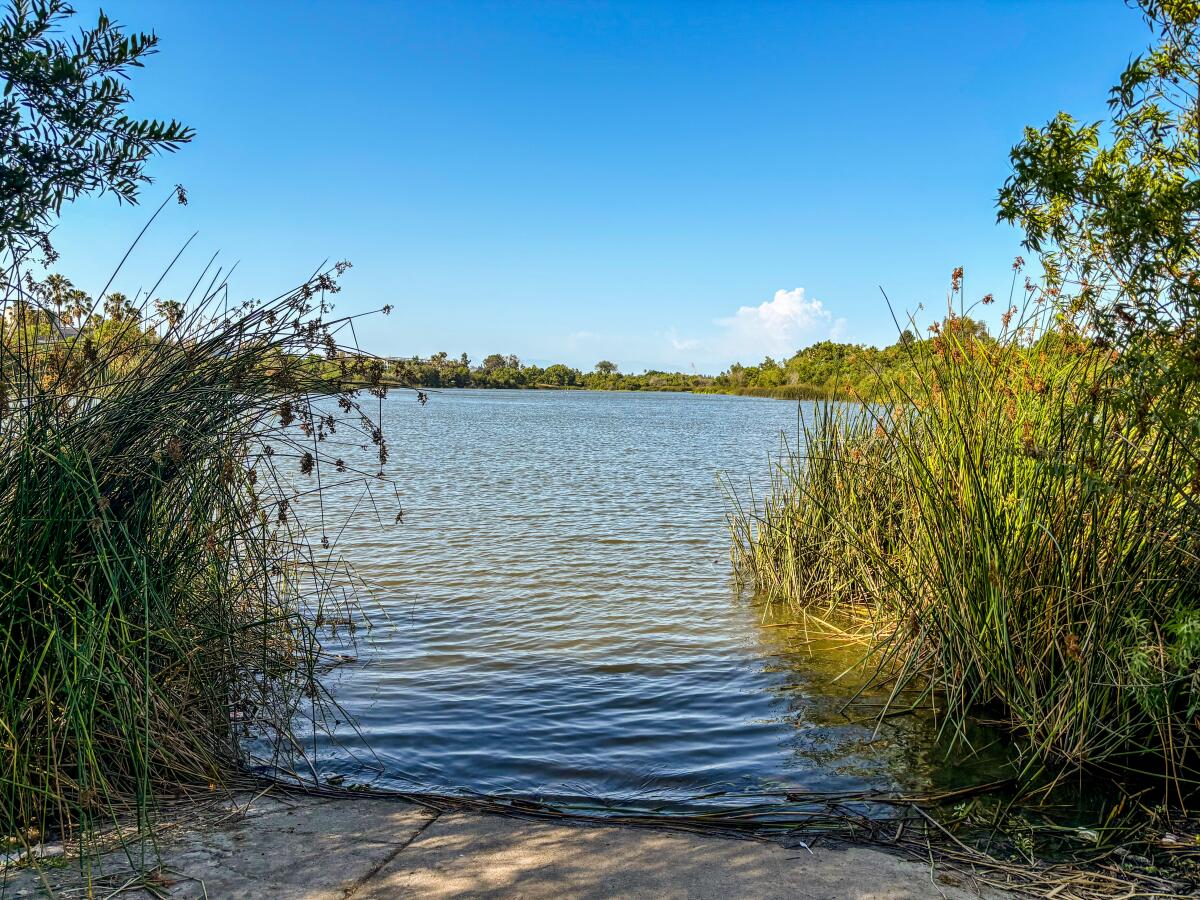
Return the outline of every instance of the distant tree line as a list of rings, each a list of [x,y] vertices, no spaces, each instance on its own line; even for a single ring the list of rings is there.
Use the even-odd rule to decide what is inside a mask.
[[[644,390],[689,391],[711,387],[716,380],[711,377],[649,370],[637,375],[620,373],[616,364],[603,359],[589,373],[560,363],[544,367],[533,364],[525,364],[515,355],[491,354],[475,365],[465,353],[453,358],[447,352],[439,352],[428,358],[389,359],[389,368],[398,381],[418,387],[440,388],[459,387],[520,389],[525,388],[575,388],[599,390]]]
[[[994,343],[983,323],[966,316],[952,316],[931,327],[929,337],[922,340],[906,329],[895,343],[882,349],[868,345],[823,341],[800,350],[785,360],[768,356],[754,366],[735,363],[717,375],[652,370],[623,374],[612,360],[599,360],[590,372],[560,363],[544,366],[523,363],[516,355],[494,353],[475,364],[465,352],[454,358],[444,351],[429,357],[385,358],[339,349],[329,353],[315,347],[302,364],[308,373],[327,382],[331,390],[354,386],[391,385],[424,388],[567,389],[716,393],[797,399],[846,398],[872,399],[878,396],[883,382],[902,383],[914,379],[936,344],[953,333],[985,344]],[[22,332],[29,343],[81,341],[87,354],[103,351],[111,360],[130,353],[130,360],[162,339],[182,339],[189,313],[179,301],[158,299],[140,310],[121,293],[111,292],[99,304],[61,275],[53,274],[40,282],[30,281],[27,302],[9,302],[3,318],[10,339]],[[1028,350],[1059,350],[1047,342],[1063,340],[1058,332],[1050,332]],[[153,325],[147,315],[153,308]]]
[[[417,387],[438,388],[461,387],[523,389],[571,389],[721,393],[800,398],[841,397],[871,397],[876,395],[881,377],[903,376],[914,369],[938,335],[923,339],[906,329],[894,344],[883,349],[867,345],[824,341],[808,347],[781,361],[768,356],[754,366],[735,363],[718,375],[648,370],[638,374],[620,372],[616,363],[602,359],[588,372],[559,363],[545,367],[522,363],[516,355],[491,354],[475,365],[465,352],[456,358],[442,351],[428,358],[390,359],[388,365],[390,375],[400,382]],[[932,329],[939,334],[955,329],[983,340],[989,340],[986,327],[975,319],[952,316]]]

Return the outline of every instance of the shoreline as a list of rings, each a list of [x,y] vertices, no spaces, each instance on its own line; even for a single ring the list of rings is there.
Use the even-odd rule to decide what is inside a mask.
[[[600,388],[570,385],[481,386],[477,385],[459,386],[455,385],[425,386],[386,382],[381,385],[389,390],[410,390],[432,395],[460,391],[501,392],[549,392],[627,394],[655,394],[740,397],[744,398],[819,402],[823,401],[846,402],[862,402],[859,398],[841,393],[822,393],[805,388],[792,392],[780,389],[751,388],[732,390],[709,389],[631,388]],[[373,386],[364,382],[343,382],[340,389],[355,391],[365,390]]]

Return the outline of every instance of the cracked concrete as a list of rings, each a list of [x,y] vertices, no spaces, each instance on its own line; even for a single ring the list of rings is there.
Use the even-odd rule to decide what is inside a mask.
[[[430,898],[485,897],[554,898],[658,897],[669,898],[851,898],[871,900],[943,897],[958,900],[979,896],[963,886],[946,883],[927,867],[869,848],[797,850],[774,844],[630,828],[549,823],[462,812],[438,813],[403,802],[372,798],[335,799],[257,797],[246,810],[235,809],[221,821],[168,833],[158,847],[160,866],[150,879],[159,895],[182,898],[282,898],[286,900],[380,900],[399,897]],[[6,897],[105,897],[124,887],[121,896],[152,896],[133,880],[136,868],[123,852],[112,852],[93,859],[90,879],[82,875],[78,860],[38,873],[20,869],[0,891]]]

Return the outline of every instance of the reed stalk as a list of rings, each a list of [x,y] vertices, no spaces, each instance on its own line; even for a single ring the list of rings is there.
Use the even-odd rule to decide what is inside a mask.
[[[370,382],[374,367],[346,362],[337,342],[346,319],[330,319],[328,303],[344,265],[325,271],[279,298],[227,308],[228,286],[216,275],[183,304],[132,304],[113,294],[68,312],[51,300],[52,288],[23,276],[15,264],[4,273],[0,330],[0,836],[19,844],[77,835],[126,813],[149,817],[156,797],[215,786],[251,763],[302,772],[301,743],[329,707],[316,676],[329,623],[359,622],[352,585],[336,573],[324,534],[307,534],[291,510],[322,473],[325,482],[367,477],[334,460],[336,440],[375,445],[381,465],[388,451],[379,427],[349,394],[336,394],[312,360],[317,353]]]
[[[1195,784],[1200,723],[1200,522],[1194,436],[1147,409],[1129,409],[1114,354],[1055,324],[1052,308],[1032,309],[995,340],[961,327],[964,317],[951,315],[932,339],[912,344],[911,373],[902,381],[881,375],[877,402],[817,404],[801,425],[798,446],[777,458],[766,499],[730,514],[735,566],[762,593],[802,607],[845,607],[869,614],[872,662],[896,693],[916,688],[942,715],[943,726],[965,740],[967,719],[981,715],[1008,727],[1031,772],[1043,766],[1104,766],[1164,776],[1178,800]],[[1197,406],[1194,384],[1160,400],[1174,410]]]

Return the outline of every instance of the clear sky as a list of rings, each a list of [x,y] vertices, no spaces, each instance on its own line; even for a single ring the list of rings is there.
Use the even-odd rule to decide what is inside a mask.
[[[394,304],[397,311],[358,332],[366,349],[391,355],[515,353],[524,360],[590,366],[605,357],[631,372],[648,367],[716,372],[733,362],[780,356],[825,337],[886,345],[897,334],[879,288],[901,309],[943,310],[951,268],[965,265],[967,294],[1006,296],[1019,235],[994,223],[995,192],[1007,174],[1007,154],[1025,124],[1042,124],[1060,108],[1096,120],[1123,65],[1151,39],[1139,15],[1118,0],[1066,2],[693,2],[159,3],[112,0],[105,11],[128,27],[159,32],[162,51],[132,80],[139,114],[178,118],[198,129],[195,143],[153,164],[143,207],[118,209],[111,199],[75,204],[59,226],[60,269],[85,290],[97,291],[156,203],[176,181],[190,189],[190,206],[168,208],[118,283],[128,293],[151,284],[191,232],[200,232],[158,294],[183,295],[213,251],[239,265],[232,287],[246,297],[275,295],[303,280],[324,258],[352,260],[339,301],[341,312]],[[92,17],[95,4],[78,2],[82,18]]]

